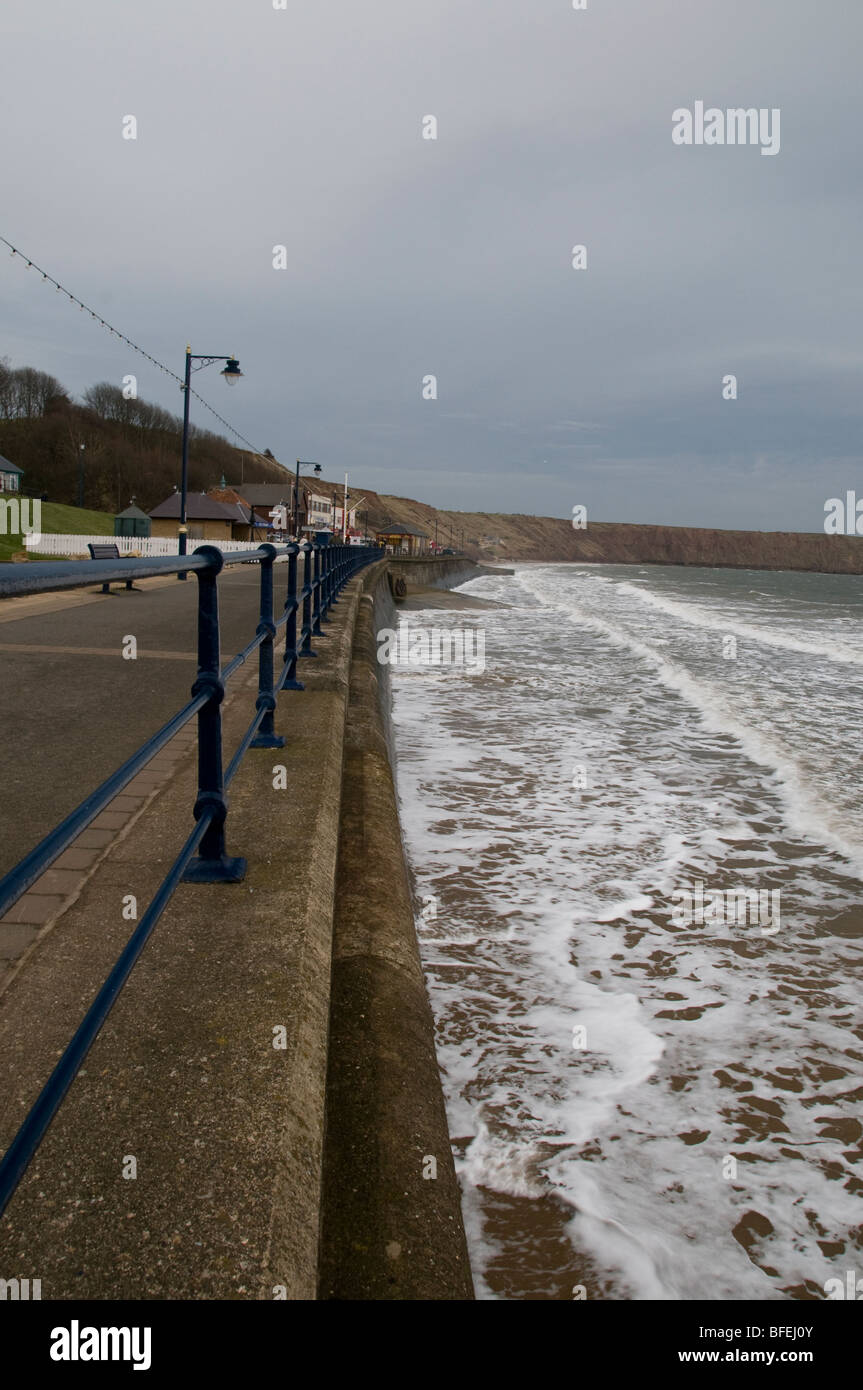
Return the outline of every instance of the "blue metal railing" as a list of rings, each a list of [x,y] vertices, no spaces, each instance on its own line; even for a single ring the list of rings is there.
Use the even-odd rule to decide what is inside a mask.
[[[0,1163],[0,1214],[4,1211],[169,900],[180,883],[238,882],[245,876],[246,860],[226,854],[227,789],[249,747],[280,748],[285,742],[275,731],[274,718],[280,691],[304,689],[295,676],[299,659],[316,657],[311,638],[324,635],[322,626],[341,589],[357,571],[382,556],[378,547],[320,546],[307,542],[279,547],[268,543],[248,551],[224,554],[214,546],[201,546],[190,556],[0,566],[0,598],[175,573],[194,573],[198,581],[198,671],[189,702],[0,880],[0,918],[125,786],[197,713],[198,719],[198,790],[193,812],[195,826]],[[260,565],[260,613],[254,638],[226,667],[221,666],[217,579],[224,566],[251,563]],[[259,653],[259,685],[254,714],[227,768],[223,772],[221,707],[227,681],[257,649]],[[287,564],[287,590],[282,616],[274,617],[274,563],[284,557]],[[281,672],[275,676],[274,642],[280,628],[286,628]],[[298,559],[303,556],[302,587],[298,583]]]

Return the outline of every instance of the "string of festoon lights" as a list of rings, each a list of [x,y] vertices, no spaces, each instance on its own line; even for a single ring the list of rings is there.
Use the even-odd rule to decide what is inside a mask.
[[[28,269],[32,268],[42,277],[42,281],[51,284],[73,304],[134,351],[184,388],[183,378],[162,363],[124,334],[117,330],[98,313],[66,289],[63,285],[0,234],[0,242],[9,248],[12,256],[16,256],[23,261]],[[255,455],[262,458],[266,455],[243,436],[226,420],[196,391],[190,388],[191,395],[213,415],[216,420]]]

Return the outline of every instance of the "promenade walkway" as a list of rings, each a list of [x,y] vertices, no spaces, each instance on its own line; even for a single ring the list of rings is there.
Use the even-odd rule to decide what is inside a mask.
[[[373,655],[361,671],[352,661],[359,613],[372,613],[371,591],[388,592],[382,564],[349,583],[299,674],[307,689],[281,695],[276,723],[286,747],[249,752],[231,786],[227,852],[248,858],[247,878],[239,885],[182,885],[176,892],[0,1223],[1,1275],[42,1280],[42,1299],[307,1299],[319,1296],[329,1038],[352,1035],[350,1065],[367,1052],[365,1111],[342,1128],[338,1107],[326,1116],[332,1133],[376,1184],[380,1220],[354,1240],[350,1213],[329,1222],[331,1242],[343,1242],[358,1262],[348,1279],[321,1291],[331,1297],[464,1297],[470,1281],[419,957],[410,968],[411,1037],[402,1053],[429,1078],[418,1103],[414,1086],[380,1107],[378,1048],[400,1038],[399,964],[374,966],[387,988],[388,1023],[365,1036],[362,1018],[332,1023],[331,992],[349,707],[358,681],[375,682]],[[194,677],[195,581],[145,581],[139,594],[48,596],[0,605],[0,702],[14,709],[17,748],[3,744],[0,774],[20,778],[4,809],[3,868],[7,868],[183,701]],[[191,826],[197,772],[191,730],[163,751],[0,924],[6,972],[0,981],[0,1149],[7,1145],[131,931],[130,899],[142,912]],[[388,830],[375,827],[379,860],[393,877],[376,885],[377,906],[365,913],[362,851],[353,861],[354,908],[365,919],[364,952],[385,952],[401,936],[389,904],[395,900],[408,941],[414,931],[393,799]],[[244,645],[257,608],[258,574],[240,571],[222,577],[223,661]],[[235,676],[223,709],[226,758],[246,726],[258,684],[255,662]],[[352,785],[361,788],[363,766],[373,770],[377,798],[390,774],[384,747],[366,760],[362,745],[375,702],[367,693],[362,722],[352,737]],[[364,980],[365,964],[349,940],[340,953],[356,978]],[[382,1151],[398,1164],[398,1184],[375,1166]],[[423,1182],[422,1158],[436,1156],[441,1179]],[[137,661],[124,661],[120,650],[129,634],[137,637]],[[276,602],[284,588],[276,568]]]
[[[301,663],[307,690],[282,696],[278,725],[288,737],[284,750],[260,750],[246,757],[232,787],[227,844],[250,862],[242,885],[183,886],[177,891],[0,1225],[0,1247],[43,1281],[43,1297],[272,1297],[280,1284],[289,1298],[315,1296],[329,976],[321,961],[330,948],[348,648],[344,640],[353,602],[346,597],[336,608],[319,658]],[[177,582],[1,624],[0,640],[119,652],[123,635],[137,633],[139,660],[64,651],[4,658],[5,686],[17,693],[22,758],[32,757],[30,773],[18,799],[25,832],[16,827],[12,860],[181,703],[194,677],[194,581]],[[133,818],[123,826],[104,827],[105,844],[87,847],[103,855],[68,908],[24,948],[30,952],[0,997],[0,1141],[5,1146],[133,927],[122,912],[129,894],[144,908],[190,828],[197,772],[188,743],[178,741],[156,769],[152,789],[124,798]],[[257,573],[223,579],[224,655],[230,657],[247,639],[256,601]],[[255,701],[255,663],[235,678],[224,712],[226,750],[235,746]],[[286,767],[286,790],[274,790],[272,768]],[[52,661],[53,684],[38,686],[40,667]],[[36,806],[26,805],[29,782],[41,788]]]

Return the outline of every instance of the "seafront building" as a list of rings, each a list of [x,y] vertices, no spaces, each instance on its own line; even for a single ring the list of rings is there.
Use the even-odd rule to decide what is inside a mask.
[[[254,542],[293,537],[303,538],[324,534],[358,543],[365,537],[392,555],[421,556],[433,550],[428,531],[387,518],[382,524],[371,524],[375,511],[386,518],[386,512],[375,494],[348,495],[346,526],[343,486],[316,481],[313,490],[300,484],[294,518],[293,480],[287,476],[283,483],[227,485],[223,478],[220,486],[205,492],[190,492],[187,497],[186,514],[189,540]],[[180,493],[176,491],[149,512],[153,537],[177,538],[180,518]],[[281,508],[286,525],[281,526],[277,512]]]
[[[374,531],[376,543],[385,547],[386,553],[414,556],[427,553],[429,549],[429,535],[425,531],[394,523],[389,523],[385,526]]]
[[[239,504],[222,503],[204,492],[188,493],[186,507],[186,516],[189,540],[228,541],[234,539],[248,539],[248,535],[235,535],[235,528],[249,530],[249,513]],[[149,512],[153,537],[177,538],[180,519],[180,492],[175,492]]]

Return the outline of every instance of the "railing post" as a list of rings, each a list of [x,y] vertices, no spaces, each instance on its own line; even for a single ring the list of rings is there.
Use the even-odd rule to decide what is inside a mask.
[[[196,554],[211,561],[207,569],[195,571],[198,582],[198,674],[192,689],[193,696],[206,692],[209,698],[198,714],[198,792],[194,808],[195,821],[212,810],[213,818],[202,839],[199,856],[191,860],[183,876],[183,881],[194,883],[239,882],[245,877],[246,859],[227,856],[225,849],[225,824],[227,808],[223,777],[221,704],[226,691],[221,676],[217,577],[224,564],[223,556],[216,547],[202,546]]]
[[[330,558],[330,563],[328,573],[328,606],[333,608],[337,603],[337,566],[335,550]]]
[[[321,549],[316,545],[314,552],[314,588],[313,621],[312,631],[314,635],[322,636],[321,621],[321,586],[322,582],[321,575]]]
[[[260,561],[260,620],[255,634],[265,633],[264,639],[259,648],[259,690],[255,708],[266,710],[257,735],[249,746],[253,748],[278,748],[284,746],[285,739],[275,733],[274,722],[275,707],[273,643],[276,633],[273,609],[273,565],[278,552],[275,546],[265,542],[259,548],[266,552],[267,558]]]
[[[321,623],[331,621],[327,615],[329,605],[328,598],[329,580],[331,557],[331,548],[328,544],[321,552],[320,594],[319,611],[319,618]]]
[[[319,632],[321,623],[328,621],[326,617],[326,590],[327,560],[330,547],[327,545],[318,552],[318,566],[316,570],[316,595],[315,612],[316,627]]]
[[[297,569],[298,549],[292,546],[289,551],[288,570],[288,583],[285,607],[287,612],[284,663],[289,666],[285,678],[281,684],[281,689],[303,690],[304,686],[296,678],[297,659],[299,654],[297,644],[297,614],[299,603],[297,596]]]
[[[322,552],[322,575],[320,617],[322,622],[331,622],[328,612],[333,603],[332,586],[333,564],[332,548],[328,545]]]
[[[312,622],[312,586],[311,582],[312,566],[312,543],[306,542],[307,547],[304,551],[304,580],[302,592],[303,607],[300,657],[316,657],[317,653],[311,648]]]

